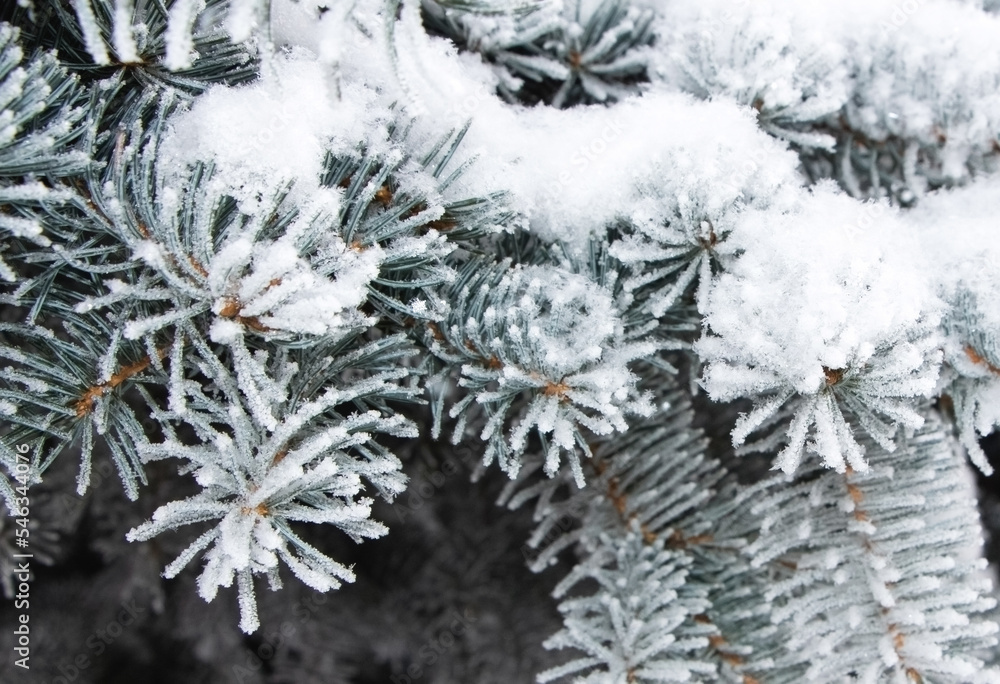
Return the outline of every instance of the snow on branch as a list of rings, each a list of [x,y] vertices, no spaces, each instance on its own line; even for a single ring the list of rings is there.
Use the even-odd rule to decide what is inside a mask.
[[[712,676],[715,672],[715,666],[698,658],[708,641],[706,637],[680,638],[674,633],[695,615],[703,614],[709,604],[705,589],[687,581],[689,558],[665,548],[662,538],[650,545],[643,542],[641,533],[634,531],[604,540],[600,549],[579,565],[557,586],[554,595],[562,599],[579,584],[594,582],[598,588],[591,595],[567,598],[559,605],[566,627],[545,642],[546,648],[572,648],[584,652],[584,656],[541,673],[537,680],[542,684],[576,674],[572,681],[589,684],[640,684],[668,681],[687,681],[699,676]]]
[[[837,470],[868,470],[863,451],[854,434],[858,426],[889,451],[899,430],[914,430],[924,422],[912,407],[916,399],[933,394],[942,358],[936,327],[940,307],[920,268],[923,258],[902,223],[886,209],[878,231],[863,231],[864,207],[822,185],[782,214],[749,214],[731,239],[743,253],[717,280],[710,295],[706,320],[708,332],[695,346],[706,364],[703,383],[713,399],[727,401],[743,396],[754,398],[754,410],[741,417],[733,431],[733,444],[739,446],[787,405],[791,419],[784,431],[787,444],[777,457],[775,466],[792,473],[806,450],[815,451],[826,465]]]
[[[90,162],[86,153],[72,146],[82,131],[81,121],[85,114],[77,79],[66,72],[53,53],[39,52],[27,59],[18,43],[19,30],[6,23],[0,23],[0,153],[0,219],[0,234],[5,240],[12,238],[40,247],[47,247],[51,241],[44,233],[36,211],[39,204],[62,203],[72,197],[68,191],[34,179],[38,175],[69,176],[82,172]],[[6,281],[17,280],[15,269],[0,257],[0,278]]]
[[[750,514],[761,519],[760,535],[744,551],[758,567],[780,558],[795,565],[791,577],[767,587],[765,599],[774,604],[770,620],[779,627],[784,647],[773,663],[775,677],[792,677],[799,681],[836,682],[853,675],[867,681],[1000,682],[1000,673],[986,666],[975,654],[996,647],[998,627],[986,615],[996,605],[991,582],[979,557],[982,537],[974,501],[974,483],[938,417],[927,412],[924,427],[901,442],[897,454],[890,454],[869,440],[864,440],[871,468],[867,475],[848,469],[841,473],[812,469],[791,482],[780,476],[752,488],[741,496]]]
[[[447,2],[423,2],[424,20],[429,29],[444,34],[463,47],[480,53],[496,70],[499,91],[507,100],[532,103],[541,100],[560,108],[586,103],[615,102],[639,91],[634,82],[645,80],[650,46],[653,41],[652,24],[653,12],[619,0],[607,0],[594,4],[573,0],[563,3],[540,2],[521,11],[502,14],[477,6],[463,7]]]
[[[996,170],[998,118],[997,94],[1000,83],[1000,61],[991,48],[1000,25],[998,18],[975,4],[928,0],[904,5],[888,0],[825,4],[775,0],[764,2],[672,2],[657,21],[658,40],[671,48],[656,52],[654,78],[662,84],[708,98],[724,98],[752,109],[762,129],[797,146],[803,152],[803,165],[811,179],[836,178],[845,190],[860,198],[887,198],[909,207],[929,189],[960,184],[979,174]]]
[[[376,374],[356,382],[303,392],[310,378],[297,377],[298,364],[279,351],[267,362],[267,371],[285,393],[269,396],[269,408],[278,418],[271,430],[262,430],[255,419],[257,411],[238,381],[189,327],[197,367],[211,385],[187,377],[183,382],[185,411],[155,411],[155,417],[166,429],[165,440],[141,447],[144,461],[181,458],[183,472],[191,472],[203,491],[191,497],[159,507],[149,521],[129,532],[129,541],[145,541],[174,528],[211,520],[218,523],[195,539],[163,572],[167,578],[175,576],[202,551],[207,561],[198,579],[199,593],[207,602],[214,598],[219,587],[229,587],[237,579],[242,630],[253,633],[259,625],[252,576],[266,575],[273,590],[280,588],[279,561],[285,564],[297,578],[317,591],[327,591],[354,580],[353,572],[306,542],[292,527],[292,523],[331,524],[356,541],[383,536],[388,528],[370,519],[372,499],[361,495],[368,479],[391,497],[404,488],[399,460],[372,444],[376,433],[415,437],[415,428],[400,416],[384,416],[377,410],[345,413],[342,408],[367,395],[393,392],[398,373]],[[199,440],[193,445],[179,439],[172,424],[182,424],[194,431]]]
[[[943,320],[945,364],[942,400],[950,403],[962,442],[974,463],[986,474],[994,471],[979,443],[980,437],[990,434],[1000,423],[1000,320],[995,303],[1000,295],[1000,252],[995,239],[995,208],[1000,197],[1000,186],[995,177],[988,177],[960,189],[930,194],[907,216],[928,251],[934,255],[939,268],[938,294],[950,306]]]
[[[447,319],[429,329],[430,351],[450,366],[460,366],[458,384],[464,395],[448,412],[457,419],[453,440],[461,439],[470,414],[482,413],[481,439],[487,444],[483,459],[485,465],[497,460],[505,472],[515,476],[533,430],[545,443],[547,473],[552,476],[560,466],[560,453],[567,452],[578,484],[583,485],[584,477],[576,452],[591,453],[581,427],[598,436],[627,429],[626,415],[647,415],[652,409],[648,398],[636,390],[637,377],[629,370],[628,363],[656,352],[654,343],[628,342],[611,294],[583,276],[552,266],[524,266],[473,260],[464,266],[446,298],[454,303]]]

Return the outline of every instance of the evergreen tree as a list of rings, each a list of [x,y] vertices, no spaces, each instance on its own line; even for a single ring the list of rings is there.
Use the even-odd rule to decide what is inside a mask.
[[[272,645],[267,669],[236,667],[238,636],[221,637],[204,681],[364,681],[713,682],[1000,682],[994,581],[982,544],[997,520],[977,515],[977,483],[994,471],[984,440],[1000,422],[1000,257],[994,215],[1000,203],[1000,20],[997,3],[953,0],[827,4],[614,0],[167,0],[26,0],[0,10],[0,415],[0,584],[11,598],[23,548],[58,574],[90,543],[104,560],[136,557],[128,581],[146,593],[152,614],[182,606],[166,637],[194,642],[220,623],[239,626],[249,645],[273,633],[283,596],[297,597],[298,645]],[[523,556],[535,580],[509,580],[508,593],[553,600],[506,604],[485,586],[508,556]],[[208,603],[232,585],[239,617],[219,608],[207,624],[185,619],[191,589]],[[421,643],[423,623],[440,635]],[[415,553],[433,565],[414,572]]]

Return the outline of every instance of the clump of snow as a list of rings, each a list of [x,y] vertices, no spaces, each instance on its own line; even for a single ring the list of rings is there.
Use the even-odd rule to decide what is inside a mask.
[[[830,38],[826,26],[805,21],[795,13],[781,12],[767,3],[670,3],[659,22],[660,48],[655,51],[651,77],[662,83],[691,92],[703,98],[724,97],[756,110],[762,128],[775,135],[810,146],[832,147],[835,139],[830,135],[798,130],[797,124],[813,123],[839,111],[848,99],[849,89],[846,45]]]
[[[604,347],[614,342],[614,338],[622,336],[622,326],[613,301],[608,293],[581,275],[537,266],[530,266],[513,270],[500,286],[517,294],[502,311],[491,308],[486,311],[486,317],[500,316],[507,321],[506,331],[524,344],[523,349],[531,349],[531,357],[517,359],[521,364],[537,370],[544,370],[551,379],[560,380],[567,374],[575,372],[601,359]]]
[[[722,336],[732,336],[734,348],[753,368],[781,368],[780,375],[799,392],[815,391],[824,381],[822,367],[842,368],[857,354],[874,348],[880,340],[913,325],[936,308],[932,288],[920,270],[924,262],[917,243],[894,210],[883,204],[863,204],[851,199],[825,183],[797,197],[792,209],[781,213],[746,212],[730,239],[742,255],[717,280],[711,292],[707,323],[711,330]]]
[[[426,36],[417,18],[405,15],[397,30],[398,47],[412,57],[399,65],[399,92],[409,112],[421,115],[416,125],[431,139],[471,118],[473,123],[458,153],[462,158],[476,157],[476,162],[456,184],[468,195],[486,194],[499,188],[510,190],[512,207],[543,237],[579,244],[593,234],[602,234],[618,217],[628,215],[644,194],[645,181],[670,173],[677,158],[705,159],[701,167],[734,170],[739,182],[756,183],[755,176],[794,178],[797,161],[783,146],[759,131],[752,116],[725,103],[703,103],[683,95],[653,92],[609,106],[600,105],[561,110],[548,107],[525,108],[508,105],[493,94],[493,75],[483,64],[458,54],[451,43]],[[709,183],[711,178],[693,177],[692,185]]]
[[[869,145],[895,138],[913,144],[906,181],[918,194],[926,183],[913,175],[917,146],[925,152],[920,173],[938,183],[966,179],[970,168],[986,167],[1000,127],[1000,55],[995,48],[1000,19],[971,4],[945,0],[921,0],[907,3],[885,0],[826,3],[773,0],[734,3],[727,0],[681,0],[665,7],[661,24],[661,67],[656,71],[665,82],[705,97],[721,95],[758,109],[764,129],[809,146],[825,146],[833,141],[821,131],[789,131],[786,125],[825,119]]]
[[[945,321],[946,339],[944,349],[949,366],[948,385],[943,390],[951,397],[961,438],[975,464],[988,474],[992,468],[979,443],[980,436],[987,435],[1000,425],[1000,311],[996,304],[1000,299],[1000,245],[997,241],[996,209],[1000,204],[1000,176],[981,179],[963,188],[930,194],[907,216],[927,254],[934,254],[936,282],[940,295],[952,306]]]
[[[376,244],[363,250],[353,249],[328,225],[339,209],[338,191],[318,192],[277,238],[261,239],[261,217],[231,217],[230,234],[214,251],[197,259],[186,251],[183,234],[200,232],[215,240],[210,216],[202,213],[193,226],[186,223],[176,192],[165,189],[158,222],[145,227],[149,236],[133,243],[134,258],[144,261],[161,280],[154,284],[144,280],[128,287],[119,281],[108,280],[109,295],[83,300],[76,308],[81,312],[129,298],[168,303],[169,311],[129,322],[125,328],[126,338],[137,339],[210,310],[220,319],[212,323],[212,339],[220,343],[232,343],[238,331],[246,330],[273,337],[316,336],[338,337],[369,321],[357,309],[367,298],[369,284],[377,277],[385,252]],[[201,204],[203,210],[212,209],[229,188],[215,178],[202,181],[202,186],[186,188],[186,201]],[[267,215],[282,208],[262,203],[258,214]],[[322,269],[315,266],[316,254],[322,254]],[[237,225],[245,219],[247,226],[237,230]]]
[[[1000,309],[995,304],[1000,298],[1000,243],[997,239],[997,209],[1000,205],[1000,176],[984,177],[966,187],[932,193],[923,198],[920,204],[906,215],[906,219],[916,232],[922,246],[922,251],[934,256],[934,271],[941,296],[953,302],[963,291],[970,293],[981,303],[977,315],[981,316],[980,325],[1000,333]]]
[[[725,267],[738,248],[726,240],[746,212],[779,211],[796,193],[786,191],[799,185],[792,154],[785,151],[782,144],[755,132],[739,147],[734,140],[706,140],[674,145],[664,151],[664,158],[654,169],[654,175],[636,181],[637,198],[621,214],[623,237],[612,244],[611,253],[634,269],[636,274],[626,285],[630,290],[654,282],[654,289],[646,295],[645,304],[654,316],[660,316],[698,279],[697,302],[703,310],[714,262]]]
[[[305,50],[294,50],[264,63],[259,81],[239,87],[213,86],[197,99],[189,110],[172,118],[172,131],[162,143],[159,159],[160,168],[183,174],[192,162],[211,160],[215,166],[215,177],[235,189],[241,189],[244,196],[251,197],[284,181],[294,182],[295,197],[306,198],[318,190],[324,156],[327,150],[342,156],[356,156],[362,142],[377,153],[380,144],[389,145],[385,125],[392,113],[378,104],[376,92],[361,84],[346,84],[339,88],[330,69]]]
[[[224,267],[209,267],[209,282],[215,299],[212,310],[217,314],[233,316],[231,309],[238,305],[240,318],[255,320],[257,324],[269,330],[306,335],[331,335],[357,325],[365,319],[355,310],[367,297],[367,286],[378,274],[381,250],[376,246],[359,253],[349,249],[341,240],[335,279],[315,272],[290,241],[282,240],[251,243],[244,237],[229,244],[218,256]],[[228,259],[234,249],[240,251],[232,261]]]
[[[229,7],[229,12],[226,19],[226,28],[233,40],[239,42],[248,40],[255,32],[260,31],[261,19],[267,15],[266,0],[231,0]]]
[[[742,418],[733,434],[737,445],[791,400],[797,409],[788,431],[789,445],[779,456],[778,465],[791,472],[797,466],[813,423],[817,426],[814,448],[831,467],[866,469],[862,453],[841,413],[853,412],[863,428],[883,447],[892,450],[897,424],[913,429],[922,423],[911,407],[914,397],[929,396],[935,387],[940,356],[932,330],[941,309],[918,242],[894,210],[879,204],[860,204],[823,182],[807,194],[799,194],[788,211],[746,213],[729,239],[742,254],[713,282],[705,321],[709,332],[695,347],[707,365],[703,383],[713,399],[726,401],[745,396],[760,398],[754,412]]]

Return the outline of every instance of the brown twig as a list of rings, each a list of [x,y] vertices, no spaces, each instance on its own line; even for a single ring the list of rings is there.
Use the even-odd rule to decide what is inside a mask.
[[[261,517],[265,517],[269,514],[269,510],[265,503],[261,503],[254,507],[245,506],[240,509],[242,514],[246,515],[255,514]]]
[[[567,393],[572,389],[562,381],[557,383],[548,380],[542,390],[542,394],[546,396],[555,396],[562,400],[567,400]]]
[[[826,383],[829,387],[838,384],[843,378],[845,371],[844,369],[832,369],[823,365],[823,370]]]
[[[996,366],[979,354],[975,348],[970,345],[967,345],[964,350],[967,356],[973,364],[983,366],[991,372],[992,374],[1000,376],[1000,367]]]
[[[708,637],[709,645],[719,656],[723,661],[735,669],[745,665],[745,659],[740,655],[727,650],[729,643],[721,634],[718,628],[706,614],[699,614],[692,617],[697,624],[708,625],[715,629],[716,633]],[[748,674],[740,673],[743,678],[743,684],[760,684],[760,681]]]
[[[266,333],[272,330],[261,322],[257,316],[246,317],[241,315],[242,308],[242,304],[236,297],[228,297],[223,300],[224,302],[218,313],[220,317],[231,319],[257,332]]]
[[[133,363],[123,367],[106,382],[93,385],[87,388],[80,397],[73,404],[77,418],[81,418],[89,414],[92,410],[96,401],[107,393],[148,368],[151,363],[150,355],[145,355],[144,357]],[[157,358],[162,359],[166,353],[167,346],[157,349]]]

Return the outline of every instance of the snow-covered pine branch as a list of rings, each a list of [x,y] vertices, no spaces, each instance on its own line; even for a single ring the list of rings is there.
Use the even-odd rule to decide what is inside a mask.
[[[25,241],[40,247],[47,247],[49,242],[37,215],[37,204],[59,203],[68,200],[68,191],[42,182],[36,177],[44,175],[55,177],[76,175],[86,168],[90,158],[83,151],[70,147],[82,132],[81,121],[85,114],[81,91],[75,78],[66,72],[52,53],[40,52],[26,57],[18,41],[20,30],[9,24],[0,22],[0,157],[0,203],[4,208],[0,213],[0,237],[4,239],[3,251],[7,252],[15,241]],[[0,257],[0,278],[7,281],[16,280],[15,270]]]
[[[562,599],[565,627],[548,641],[546,646],[580,652],[580,657],[540,675],[540,681],[550,681],[581,672],[588,677],[571,681],[659,682],[666,681],[737,681],[760,665],[741,642],[748,630],[769,632],[766,607],[751,588],[765,586],[756,570],[739,554],[754,523],[733,507],[734,482],[727,482],[724,469],[705,455],[706,441],[702,432],[691,425],[693,413],[683,391],[674,388],[660,398],[661,410],[631,427],[627,434],[598,440],[585,489],[578,488],[565,470],[557,479],[537,480],[541,459],[532,462],[502,496],[500,502],[513,509],[533,500],[537,526],[523,549],[537,573],[555,564],[558,555],[572,548],[579,556],[578,564],[556,587],[556,597]],[[588,579],[597,581],[596,588],[568,591]]]
[[[31,444],[31,480],[37,481],[55,458],[70,447],[79,448],[81,462],[76,490],[82,494],[89,486],[95,441],[103,439],[107,445],[128,497],[134,500],[146,479],[138,449],[145,439],[141,419],[122,396],[139,382],[163,383],[163,378],[150,378],[161,350],[146,351],[139,345],[125,340],[113,321],[96,317],[84,318],[74,315],[73,306],[77,302],[48,297],[47,314],[60,321],[58,332],[38,324],[3,324],[4,345],[0,346],[0,358],[6,363],[1,372],[4,382],[0,389],[6,421],[12,426],[2,444],[3,463],[12,474],[18,458],[11,444]]]
[[[740,445],[787,404],[791,418],[784,430],[787,444],[777,456],[776,467],[794,472],[806,450],[815,451],[826,465],[842,472],[847,466],[862,472],[868,470],[863,451],[854,434],[859,427],[889,451],[900,431],[918,429],[923,421],[913,408],[916,399],[933,395],[942,358],[936,325],[940,316],[937,299],[922,274],[919,247],[893,209],[879,206],[879,231],[864,231],[866,207],[820,184],[781,214],[746,214],[738,232],[729,238],[742,253],[712,288],[706,319],[708,333],[696,344],[696,351],[707,364],[703,382],[713,399],[726,401],[751,396],[755,402],[753,410],[740,418],[733,430],[733,446]]]
[[[477,52],[494,67],[498,91],[507,101],[533,103],[541,101],[560,108],[582,104],[615,102],[639,91],[636,83],[647,80],[648,47],[653,43],[653,12],[619,0],[603,0],[596,4],[573,0],[562,3],[544,1],[502,14],[491,8],[432,0],[423,2],[425,22],[429,28],[450,38],[463,47]]]
[[[961,184],[972,176],[997,169],[999,59],[992,48],[1000,25],[998,18],[969,3],[929,0],[903,5],[891,1],[842,3],[831,5],[774,0],[767,2],[672,2],[657,22],[657,40],[671,48],[656,52],[656,66],[649,71],[665,84],[703,97],[726,98],[753,109],[763,129],[794,144],[802,153],[803,165],[812,180],[834,178],[856,198],[888,198],[907,207],[931,188]]]
[[[989,434],[1000,424],[1000,321],[995,304],[1000,293],[1000,251],[995,240],[995,208],[1000,198],[1000,186],[995,177],[989,177],[950,192],[931,193],[910,215],[911,222],[930,252],[934,253],[944,276],[938,285],[939,296],[950,305],[943,323],[945,363],[943,378],[942,400],[950,399],[961,440],[977,467],[989,474],[993,469],[979,443],[980,438]],[[946,235],[938,227],[947,222],[950,227]]]
[[[842,473],[812,469],[799,475],[793,483],[779,476],[747,490],[742,496],[749,514],[761,521],[760,535],[744,550],[755,567],[780,559],[795,567],[791,575],[766,589],[765,599],[772,604],[771,621],[778,626],[782,651],[776,654],[770,671],[773,681],[838,682],[851,675],[865,681],[1000,682],[1000,672],[985,667],[982,658],[996,645],[998,626],[988,618],[996,603],[980,552],[981,532],[974,500],[974,482],[953,439],[933,412],[925,412],[925,426],[903,441],[894,455],[865,439],[871,470],[867,475],[849,469]]]
[[[77,63],[132,69],[149,80],[200,91],[204,89],[206,81],[240,82],[254,77],[258,56],[268,40],[268,3],[261,0],[171,0],[164,2],[149,0],[72,0],[66,4],[54,3],[46,9],[58,18],[70,36],[59,38],[60,44]]]
[[[535,500],[536,528],[524,549],[533,571],[573,562],[555,592],[563,620],[533,634],[518,620],[517,640],[559,652],[533,660],[542,679],[606,682],[996,681],[981,651],[995,646],[991,590],[983,578],[974,497],[955,436],[985,473],[991,466],[978,441],[1000,423],[996,231],[998,126],[997,3],[955,0],[739,3],[633,0],[236,0],[37,0],[1,10],[0,115],[0,224],[5,242],[0,340],[0,459],[9,472],[26,443],[32,483],[57,474],[56,457],[80,449],[77,489],[91,500],[118,494],[88,475],[111,460],[133,500],[147,482],[164,504],[129,535],[137,541],[196,526],[164,573],[172,577],[200,556],[202,597],[237,582],[243,630],[265,627],[266,600],[257,615],[256,574],[278,586],[286,570],[322,592],[355,577],[300,525],[315,522],[359,540],[385,535],[373,494],[392,506],[413,473],[462,450],[515,478],[502,500],[511,507]],[[452,534],[430,557],[451,573],[492,559],[429,509],[468,512],[470,490],[452,480],[416,518],[376,550],[392,592],[433,591],[449,602],[462,590],[395,575],[393,560]],[[333,616],[397,676],[419,658],[354,613],[365,599],[341,596]],[[476,637],[465,645],[485,662],[511,653]],[[271,664],[290,680],[316,678],[290,657]],[[760,480],[769,463],[794,474]],[[8,572],[6,536],[1,536],[0,576]],[[446,413],[453,444],[437,442]],[[177,460],[181,476],[149,462]],[[324,682],[352,675],[322,670]]]
[[[453,432],[453,442],[462,438],[470,415],[482,414],[480,438],[487,444],[482,463],[487,465],[496,460],[511,477],[517,474],[532,431],[541,439],[546,455],[545,472],[553,476],[560,466],[560,454],[565,453],[579,485],[585,482],[578,454],[589,456],[588,438],[581,428],[599,436],[627,429],[626,416],[651,413],[649,398],[636,390],[637,377],[629,370],[629,363],[658,351],[654,343],[629,341],[612,293],[585,276],[554,265],[513,264],[475,259],[464,265],[444,297],[453,305],[446,319],[428,328],[428,349],[447,366],[445,377],[453,367],[459,369],[458,385],[463,396],[449,408],[449,416],[458,419]]]
[[[207,602],[236,579],[239,595],[242,630],[253,633],[259,625],[253,583],[253,575],[266,574],[273,591],[282,587],[277,565],[282,561],[296,577],[317,591],[327,591],[355,578],[350,569],[323,554],[297,534],[290,523],[331,524],[356,541],[383,536],[388,528],[370,518],[372,499],[361,495],[368,481],[390,500],[405,487],[399,460],[373,442],[378,433],[402,437],[416,437],[415,428],[402,416],[387,416],[375,409],[354,411],[353,406],[369,397],[400,395],[396,382],[406,371],[382,371],[352,382],[335,382],[318,388],[286,351],[257,354],[272,382],[266,408],[277,420],[266,430],[257,421],[259,410],[236,378],[189,323],[180,327],[178,334],[188,336],[195,352],[179,383],[184,394],[183,411],[154,409],[154,415],[165,431],[164,441],[143,444],[139,449],[144,461],[181,458],[181,472],[191,473],[203,491],[184,500],[168,503],[155,511],[151,520],[129,532],[130,541],[144,541],[169,530],[211,519],[218,525],[200,534],[164,571],[164,577],[173,577],[204,550],[207,561],[199,577],[199,593]],[[394,357],[391,345],[377,344],[357,347],[347,357],[373,364]],[[182,426],[193,431],[199,441],[189,445],[176,433]],[[197,370],[210,384],[192,378],[191,370]]]
[[[647,545],[638,529],[601,539],[602,544],[561,581],[553,595],[560,600],[565,628],[544,643],[548,649],[574,648],[587,655],[540,674],[538,680],[541,684],[579,673],[572,681],[589,684],[623,684],[691,680],[693,676],[714,674],[715,666],[697,657],[708,641],[703,634],[691,637],[681,632],[681,638],[676,634],[685,623],[693,623],[692,616],[703,614],[709,604],[705,589],[688,581],[688,567],[692,559],[666,548],[663,538]],[[589,581],[597,584],[598,590],[589,596],[566,596],[579,585]]]

